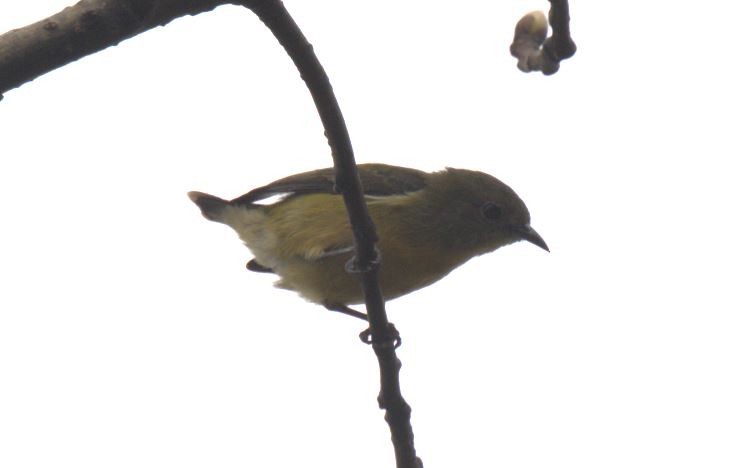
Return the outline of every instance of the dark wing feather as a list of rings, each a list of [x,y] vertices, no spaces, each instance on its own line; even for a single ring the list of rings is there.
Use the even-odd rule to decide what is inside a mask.
[[[380,196],[397,195],[417,191],[425,187],[427,173],[413,169],[382,164],[362,164],[358,166],[360,179],[365,195]],[[301,173],[280,179],[265,186],[257,188],[231,201],[234,205],[247,205],[272,196],[282,194],[326,193],[336,194],[334,168],[328,168]]]

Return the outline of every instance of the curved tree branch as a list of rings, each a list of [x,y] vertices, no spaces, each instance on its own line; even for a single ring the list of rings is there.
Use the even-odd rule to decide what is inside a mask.
[[[401,394],[399,380],[400,362],[396,356],[394,338],[387,317],[378,278],[380,258],[375,246],[377,238],[374,224],[368,213],[354,158],[352,147],[344,119],[325,71],[315,55],[312,48],[280,0],[251,0],[243,3],[252,9],[273,33],[294,62],[310,91],[323,124],[335,164],[337,189],[343,196],[355,239],[355,257],[347,267],[352,273],[360,274],[372,339],[372,345],[379,363],[381,379],[381,389],[378,399],[381,408],[387,412],[385,416],[390,428],[398,468],[421,468],[422,462],[416,455],[410,418],[411,409]]]

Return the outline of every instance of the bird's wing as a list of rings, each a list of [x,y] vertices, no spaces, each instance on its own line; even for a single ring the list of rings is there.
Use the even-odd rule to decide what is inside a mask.
[[[357,167],[365,196],[380,196],[399,195],[420,190],[425,186],[427,173],[414,169],[382,164],[362,164]],[[334,194],[338,193],[335,186],[335,175],[333,167],[301,173],[283,178],[262,187],[257,188],[231,201],[235,205],[248,205],[260,200],[276,195],[285,194],[325,193]]]

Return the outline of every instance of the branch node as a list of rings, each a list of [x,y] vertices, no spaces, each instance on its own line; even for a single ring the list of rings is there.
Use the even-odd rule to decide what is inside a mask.
[[[394,395],[393,398],[387,399],[381,393],[377,399],[381,409],[386,409],[390,410],[386,414],[386,419],[390,418],[407,417],[411,416],[411,408],[405,400],[399,395]]]

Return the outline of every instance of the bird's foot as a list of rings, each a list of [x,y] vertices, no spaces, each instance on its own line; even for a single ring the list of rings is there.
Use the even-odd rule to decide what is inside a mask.
[[[329,310],[341,313],[367,321],[368,319],[367,314],[360,312],[342,304],[324,304],[324,307]],[[398,348],[402,342],[399,332],[393,324],[389,322],[385,341],[393,343],[394,348]],[[359,334],[359,337],[362,342],[369,345],[370,344],[379,345],[379,343],[373,343],[372,334],[369,327]]]
[[[393,344],[394,348],[399,348],[402,342],[399,332],[393,323],[389,322],[385,341]],[[369,327],[363,331],[359,335],[359,337],[362,342],[366,344],[372,344],[375,346],[382,345],[382,343],[375,343],[373,340],[372,333]]]

